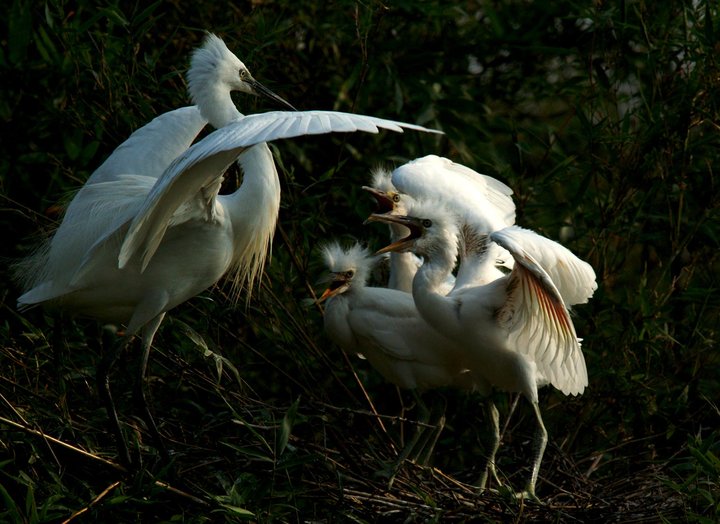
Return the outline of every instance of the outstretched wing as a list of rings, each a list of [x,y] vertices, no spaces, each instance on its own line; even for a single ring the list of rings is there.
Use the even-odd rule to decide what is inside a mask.
[[[245,149],[263,142],[306,135],[360,131],[376,133],[383,129],[401,132],[406,129],[430,132],[438,132],[420,126],[367,116],[328,111],[307,111],[303,112],[271,112],[246,116],[212,133],[192,146],[166,169],[146,199],[142,208],[133,221],[121,247],[118,262],[120,268],[124,267],[136,253],[141,252],[143,269],[149,263],[163,236],[175,211],[188,200],[196,197],[204,188],[219,187],[218,180],[229,166]],[[209,205],[214,205],[214,200],[205,192],[203,196]]]
[[[569,250],[560,244],[534,232],[517,226],[513,226],[506,229],[506,235],[511,232],[511,237],[516,245],[531,253],[538,264],[548,275],[558,290],[566,306],[587,303],[597,288],[596,275],[591,265],[579,258]]]
[[[529,243],[528,236],[541,237],[533,232],[516,227],[510,227],[492,234],[491,239],[509,251],[515,259],[515,265],[509,278],[506,303],[496,312],[498,321],[508,330],[510,347],[530,357],[536,364],[541,379],[550,383],[565,394],[581,394],[588,382],[585,360],[571,318],[560,293],[550,276],[538,261],[538,257],[542,258],[541,241],[534,237]]]
[[[150,122],[134,132],[96,169],[88,180],[87,184],[112,181],[125,174],[139,174],[156,178],[160,177],[173,160],[184,152],[196,138],[207,122],[201,115],[198,106],[189,106],[161,114]]]

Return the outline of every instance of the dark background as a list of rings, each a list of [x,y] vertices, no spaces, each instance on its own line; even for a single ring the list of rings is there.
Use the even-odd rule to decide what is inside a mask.
[[[720,512],[720,442],[718,400],[718,268],[720,14],[714,2],[499,1],[495,2],[190,2],[28,2],[14,0],[4,18],[0,38],[0,169],[2,248],[0,331],[0,515],[5,522],[60,522],[86,508],[77,521],[196,522],[238,520],[305,522],[466,520],[613,521],[714,521]],[[541,403],[550,438],[537,489],[544,505],[515,502],[507,490],[479,495],[471,488],[483,466],[482,399],[450,390],[425,394],[446,404],[447,426],[437,445],[433,471],[406,464],[388,491],[387,474],[417,414],[410,396],[383,382],[365,361],[347,357],[323,335],[321,312],[311,299],[323,271],[317,247],[330,238],[357,239],[379,248],[386,229],[361,225],[373,205],[360,188],[376,165],[394,166],[427,153],[442,155],[504,181],[516,192],[517,223],[559,240],[595,267],[600,287],[591,302],[573,311],[590,375],[590,387],[577,399],[542,390]],[[283,202],[271,261],[249,304],[232,305],[222,284],[170,312],[155,341],[149,372],[153,410],[175,456],[171,466],[162,463],[132,408],[130,394],[136,354],[125,354],[112,380],[129,439],[146,458],[140,475],[126,476],[113,465],[116,451],[93,385],[99,333],[94,322],[58,318],[39,310],[18,314],[8,263],[24,255],[60,220],[63,200],[133,131],[159,113],[189,104],[183,73],[205,30],[216,32],[262,82],[301,109],[333,109],[392,118],[442,129],[444,137],[418,134],[341,135],[293,139],[272,144],[283,185]],[[511,487],[522,488],[527,477],[534,417],[522,401],[504,434],[497,465]],[[238,108],[246,113],[277,109],[238,95]],[[238,173],[228,174],[228,191],[238,186]],[[496,395],[505,419],[508,395]],[[383,418],[372,416],[366,393]]]

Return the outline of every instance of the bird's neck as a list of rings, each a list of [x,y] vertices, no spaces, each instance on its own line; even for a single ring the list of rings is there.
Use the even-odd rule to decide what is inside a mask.
[[[214,84],[210,84],[205,88],[199,90],[193,97],[194,102],[199,106],[202,115],[211,125],[217,129],[221,128],[242,116],[235,105],[228,90],[220,85]]]
[[[392,289],[397,289],[402,291],[411,292],[413,278],[417,270],[417,264],[416,257],[411,253],[391,252],[390,257],[390,277],[388,283],[388,287]],[[390,225],[390,232],[391,242],[394,242],[406,236],[410,232],[406,227],[394,225]]]
[[[457,253],[457,249],[449,245],[445,248],[435,250],[431,254],[424,256],[424,262],[414,277],[412,291],[415,304],[422,317],[431,325],[439,331],[451,336],[460,333],[460,327],[457,306],[453,300],[442,293],[441,289],[452,271]]]
[[[388,283],[389,288],[407,292],[411,292],[413,279],[418,267],[415,257],[410,253],[402,253],[392,252],[390,256],[390,275]]]
[[[459,285],[471,284],[474,285],[484,285],[504,275],[502,272],[496,268],[496,256],[499,248],[496,244],[488,242],[484,247],[476,249],[465,249],[461,255],[461,261],[458,269],[457,280]]]
[[[228,213],[232,226],[234,251],[233,268],[245,268],[235,273],[234,284],[238,293],[246,284],[250,292],[254,282],[261,274],[270,249],[280,207],[280,182],[271,151],[265,142],[247,149],[237,160],[243,171],[243,181],[239,189],[230,195],[223,195],[219,197],[228,202],[224,206]]]

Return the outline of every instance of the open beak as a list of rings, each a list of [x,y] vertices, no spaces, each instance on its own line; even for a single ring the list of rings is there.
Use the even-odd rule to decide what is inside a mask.
[[[376,202],[376,213],[389,213],[393,211],[395,206],[393,200],[389,197],[387,193],[374,188],[369,186],[362,186],[362,189],[366,191],[371,194],[374,198]]]
[[[405,252],[411,250],[414,244],[415,240],[421,237],[424,231],[422,224],[422,219],[403,215],[382,214],[374,213],[369,216],[364,223],[373,222],[381,222],[398,224],[407,227],[410,231],[409,235],[380,249],[375,252],[375,255],[378,255],[389,252]]]
[[[349,283],[347,279],[341,277],[338,273],[331,282],[329,286],[323,293],[318,300],[318,303],[321,303],[326,300],[336,295],[345,291]]]
[[[245,78],[245,83],[249,85],[253,91],[257,96],[263,96],[273,101],[294,111],[298,110],[288,102],[253,78]]]

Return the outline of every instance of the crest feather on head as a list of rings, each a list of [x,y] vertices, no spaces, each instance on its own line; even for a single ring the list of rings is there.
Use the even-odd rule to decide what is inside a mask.
[[[325,245],[322,249],[323,258],[329,271],[333,273],[340,273],[352,270],[355,274],[352,280],[365,283],[375,262],[376,257],[373,256],[368,248],[358,243],[345,247],[341,246],[338,242],[333,241]]]

